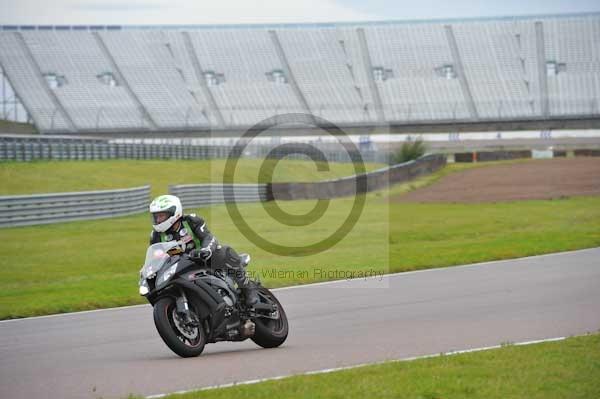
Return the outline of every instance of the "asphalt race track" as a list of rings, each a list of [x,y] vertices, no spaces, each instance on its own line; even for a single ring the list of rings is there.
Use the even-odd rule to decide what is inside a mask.
[[[356,280],[283,289],[276,291],[290,318],[290,335],[283,347],[263,350],[251,342],[208,344],[203,355],[192,359],[180,359],[163,344],[153,325],[151,306],[141,306],[85,313],[0,322],[0,398],[124,398],[130,393],[147,395],[370,362],[515,342],[595,332],[600,329],[600,248],[581,251],[427,271],[392,275],[382,280]]]

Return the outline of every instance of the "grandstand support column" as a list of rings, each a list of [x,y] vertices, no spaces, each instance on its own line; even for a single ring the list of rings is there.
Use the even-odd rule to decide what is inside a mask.
[[[371,94],[375,106],[378,123],[383,124],[385,123],[385,116],[383,110],[382,102],[378,88],[374,80],[373,73],[373,68],[371,58],[368,47],[364,30],[363,28],[357,28],[356,31],[359,39],[360,51],[368,81]]]
[[[25,103],[22,99],[23,98],[17,90],[10,77],[6,72],[1,60],[0,58],[0,70],[2,70],[3,79],[5,79],[3,86],[3,90],[5,90],[7,82],[9,86],[12,89],[14,102],[14,120],[18,121],[18,108],[17,104],[20,103],[25,110],[28,122],[30,119],[42,134],[44,132],[40,129],[41,123],[40,125],[38,118],[30,110],[29,105]],[[8,119],[6,107],[7,103],[6,93],[2,93],[3,109],[3,119]]]
[[[40,67],[27,44],[21,32],[14,32],[18,42],[36,73],[36,77],[41,80],[42,85],[49,96],[55,107],[62,115],[64,119],[67,123],[70,131],[77,131],[77,127],[61,102],[54,91],[49,87],[44,78]]]
[[[444,28],[453,59],[456,74],[460,84],[463,95],[471,117],[474,121],[479,119],[476,107],[473,100],[469,85],[464,72],[464,69],[456,41],[451,25],[445,25]]]
[[[295,94],[302,108],[304,113],[311,115],[311,118],[316,126],[317,125],[316,120],[312,116],[313,114],[304,95],[301,90],[294,76],[280,41],[278,36],[275,30],[269,30],[269,34],[275,48],[284,71],[285,75],[288,79]]]
[[[538,71],[540,96],[541,113],[544,118],[549,118],[549,109],[548,92],[547,77],[545,53],[545,48],[543,26],[541,21],[535,22],[536,44],[536,51]]]
[[[193,45],[189,32],[183,31],[182,33],[187,50],[190,58],[198,81],[205,97],[208,101],[212,113],[217,119],[218,126],[221,128],[225,128],[226,124],[214,97],[205,79],[202,68]]]
[[[132,89],[126,79],[106,45],[99,32],[92,32],[93,35],[101,51],[109,62],[118,82],[123,85],[123,86],[131,98],[136,104],[141,112],[142,116],[149,125],[151,130],[157,130],[157,125],[145,107],[141,102],[139,98]]]

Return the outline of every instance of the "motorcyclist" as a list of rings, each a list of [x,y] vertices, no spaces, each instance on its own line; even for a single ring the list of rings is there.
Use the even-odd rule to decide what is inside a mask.
[[[247,305],[255,305],[258,301],[257,289],[255,283],[248,278],[245,271],[245,261],[238,255],[234,249],[226,245],[220,245],[217,240],[208,229],[204,220],[194,214],[184,215],[180,199],[172,195],[161,195],[152,201],[149,208],[152,218],[152,224],[153,230],[150,236],[150,244],[175,240],[180,241],[183,250],[192,258],[197,258],[205,261],[214,270],[221,270],[235,280],[243,292]]]

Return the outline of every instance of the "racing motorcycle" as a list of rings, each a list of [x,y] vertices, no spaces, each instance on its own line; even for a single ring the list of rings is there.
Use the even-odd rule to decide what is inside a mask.
[[[192,357],[200,355],[206,344],[222,341],[242,341],[249,338],[261,347],[268,348],[278,347],[286,340],[288,333],[288,323],[285,311],[273,293],[258,283],[259,302],[251,306],[246,305],[241,291],[232,278],[223,271],[208,267],[206,263],[191,257],[182,250],[179,242],[172,241],[153,244],[147,250],[145,262],[140,272],[139,293],[148,300],[153,307],[154,322],[160,336],[165,343],[173,352],[182,357]],[[239,254],[245,268],[251,259],[248,254]]]

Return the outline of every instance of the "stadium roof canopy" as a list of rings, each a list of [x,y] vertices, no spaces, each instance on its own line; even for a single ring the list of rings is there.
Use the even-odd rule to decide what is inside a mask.
[[[0,30],[10,31],[19,30],[125,30],[131,29],[136,30],[157,30],[172,29],[176,30],[191,29],[246,29],[253,28],[268,29],[283,28],[287,29],[292,28],[324,28],[389,25],[407,24],[411,25],[416,24],[440,24],[474,22],[499,21],[513,21],[537,19],[565,18],[599,16],[600,12],[583,13],[547,14],[508,16],[498,16],[467,18],[430,19],[398,20],[358,21],[327,22],[311,23],[280,23],[258,24],[225,24],[165,25],[156,24],[152,25],[71,25],[0,25]]]

